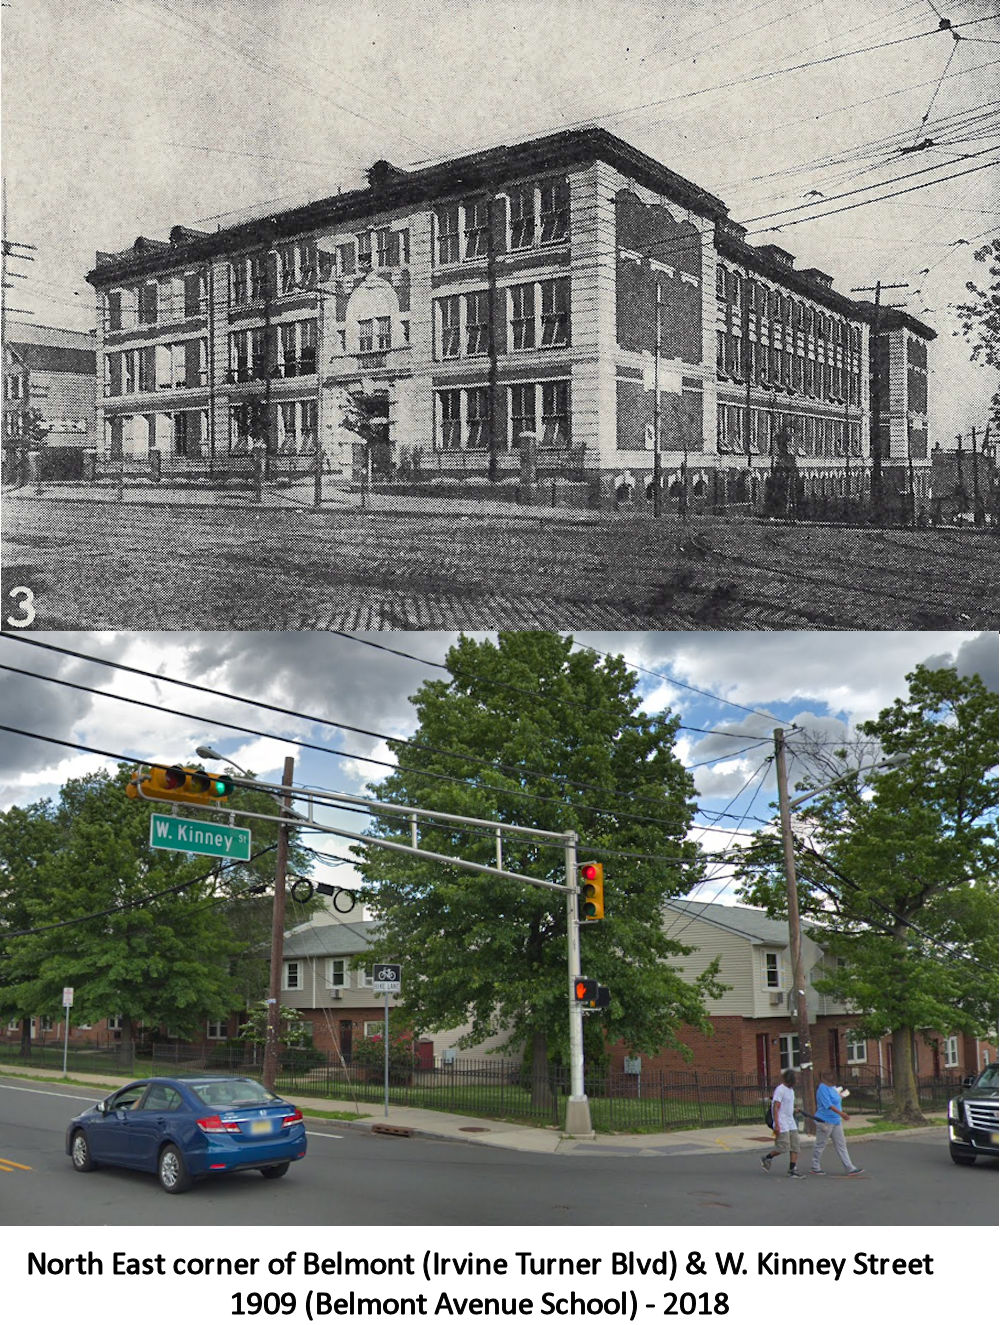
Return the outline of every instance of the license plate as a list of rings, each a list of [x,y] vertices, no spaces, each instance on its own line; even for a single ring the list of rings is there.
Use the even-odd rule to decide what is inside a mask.
[[[250,1128],[250,1133],[254,1135],[265,1134],[270,1134],[273,1129],[272,1121],[268,1120],[251,1121]]]

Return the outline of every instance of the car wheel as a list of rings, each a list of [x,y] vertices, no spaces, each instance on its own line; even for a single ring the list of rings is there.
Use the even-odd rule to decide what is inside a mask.
[[[89,1148],[88,1142],[85,1133],[79,1129],[73,1136],[71,1146],[71,1157],[74,1168],[79,1172],[90,1172],[95,1166]]]
[[[261,1169],[262,1174],[265,1178],[272,1179],[282,1178],[287,1172],[290,1166],[288,1162]]]
[[[961,1166],[970,1166],[975,1164],[976,1160],[976,1156],[953,1151],[951,1151],[951,1158],[954,1163]]]
[[[160,1184],[167,1193],[174,1194],[186,1191],[191,1185],[192,1181],[180,1150],[172,1144],[164,1147],[159,1158],[157,1171]]]

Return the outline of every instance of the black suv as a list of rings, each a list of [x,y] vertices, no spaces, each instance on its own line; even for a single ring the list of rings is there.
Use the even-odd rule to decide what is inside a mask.
[[[978,1077],[966,1077],[963,1082],[963,1093],[949,1101],[948,1112],[950,1154],[953,1161],[960,1165],[973,1165],[978,1155],[996,1158],[998,1153],[998,1081],[1000,1074],[997,1062],[986,1066]]]

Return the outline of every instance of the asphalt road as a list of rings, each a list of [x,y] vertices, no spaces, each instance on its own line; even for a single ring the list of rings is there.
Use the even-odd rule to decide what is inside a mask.
[[[174,1197],[162,1192],[154,1176],[107,1169],[78,1175],[63,1150],[67,1120],[100,1097],[81,1088],[26,1083],[0,1084],[0,1224],[38,1225],[385,1226],[705,1226],[853,1226],[996,1225],[997,1164],[955,1167],[938,1137],[885,1138],[857,1145],[855,1156],[867,1175],[850,1180],[836,1176],[793,1182],[777,1171],[764,1175],[754,1153],[743,1152],[658,1156],[533,1155],[457,1142],[373,1135],[309,1118],[309,1155],[278,1182],[266,1182],[254,1171],[199,1183],[188,1193]]]

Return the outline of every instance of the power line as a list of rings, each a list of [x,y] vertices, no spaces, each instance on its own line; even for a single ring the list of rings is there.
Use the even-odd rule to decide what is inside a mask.
[[[388,762],[346,751],[341,751],[294,738],[279,736],[256,729],[171,708],[148,701],[104,691],[62,678],[42,675],[0,663],[0,669],[25,676],[31,679],[45,681],[92,694],[104,698],[126,703],[213,726],[221,727],[266,739],[270,739],[360,762],[369,762],[391,768],[399,767]],[[505,788],[417,769],[407,770],[415,775],[468,787],[475,786],[483,790],[543,804],[565,805],[567,801],[554,797],[544,796],[517,788]],[[618,818],[665,825],[666,821],[660,816],[641,815],[630,811],[571,801],[577,809]],[[621,794],[612,789],[585,783],[569,783],[579,789],[617,796]],[[131,758],[80,744],[75,746],[70,742],[61,742],[74,748],[111,757]],[[632,802],[653,804],[662,809],[662,804],[648,796],[630,796]],[[735,758],[741,751],[718,756],[707,763]],[[548,777],[558,780],[561,774],[537,774],[533,776]],[[40,740],[55,740],[35,733],[19,733],[25,735],[37,735]],[[314,720],[335,727],[341,725],[328,720]],[[159,680],[168,679],[149,673],[141,674]],[[242,700],[246,704],[256,701]]]

